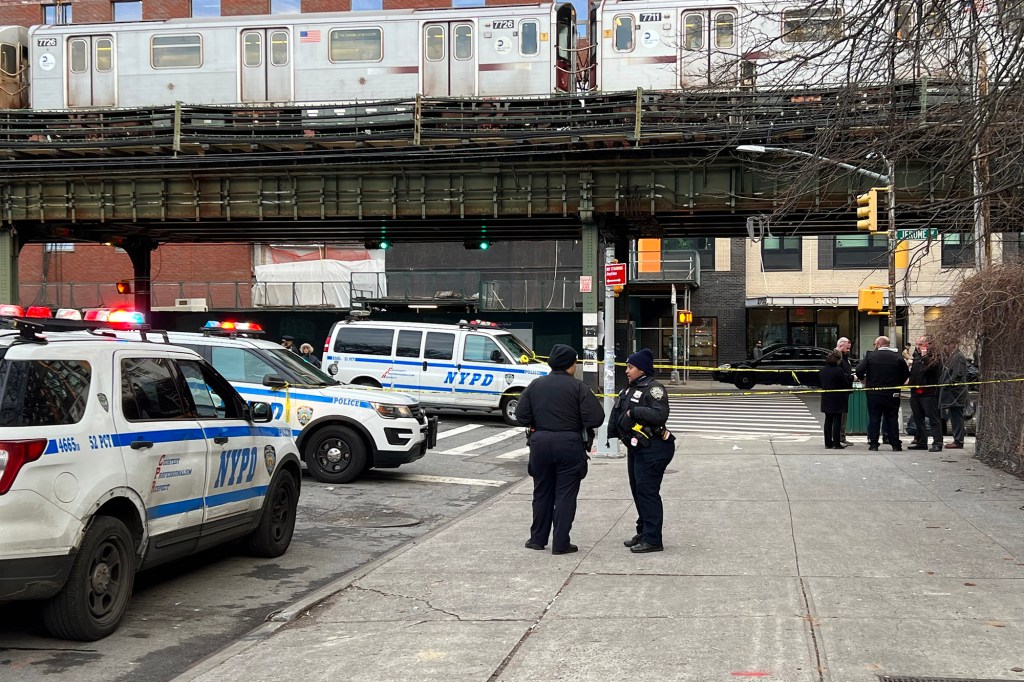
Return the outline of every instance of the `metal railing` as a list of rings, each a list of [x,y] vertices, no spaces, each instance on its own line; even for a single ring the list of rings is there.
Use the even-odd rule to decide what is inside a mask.
[[[694,250],[681,250],[660,248],[656,251],[641,251],[635,240],[630,247],[630,281],[639,282],[657,282],[700,285],[701,266],[699,253]]]

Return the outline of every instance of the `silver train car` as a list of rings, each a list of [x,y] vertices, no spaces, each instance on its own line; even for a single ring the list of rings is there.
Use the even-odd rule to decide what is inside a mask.
[[[576,18],[571,3],[449,9],[232,17],[123,23],[34,26],[27,33],[32,69],[30,108],[139,107],[175,104],[268,103],[317,103],[362,101],[423,96],[497,97],[507,95],[538,96],[575,90]]]
[[[923,79],[971,82],[983,53],[985,73],[992,81],[1016,77],[1024,68],[1024,0],[991,5],[975,0],[966,5],[925,0],[758,0],[754,2],[712,2],[708,0],[598,0],[588,9],[590,44],[578,43],[575,11],[570,3],[188,19],[141,22],[0,28],[4,49],[2,107],[47,110],[187,104],[316,104],[428,97],[538,97],[561,93],[608,93],[636,90],[767,90],[855,85],[871,86]]]
[[[27,29],[19,26],[0,27],[0,109],[19,109],[28,106],[28,70]]]

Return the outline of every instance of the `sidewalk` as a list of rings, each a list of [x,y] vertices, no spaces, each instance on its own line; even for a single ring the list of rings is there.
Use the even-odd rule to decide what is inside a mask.
[[[751,440],[685,436],[664,480],[666,552],[634,556],[621,543],[632,535],[635,517],[623,459],[593,460],[582,489],[573,537],[581,552],[562,556],[523,548],[530,523],[531,482],[527,479],[456,522],[387,556],[353,579],[333,585],[329,597],[287,624],[271,624],[180,678],[205,682],[272,680],[440,680],[447,682],[502,680],[772,680],[788,682],[876,682],[879,674],[1024,680],[1024,482],[972,460],[973,438],[965,451],[868,453],[865,442],[843,451],[824,451],[819,438]]]

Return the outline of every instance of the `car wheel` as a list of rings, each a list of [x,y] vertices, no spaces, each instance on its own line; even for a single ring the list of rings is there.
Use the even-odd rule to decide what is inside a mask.
[[[307,442],[304,452],[304,459],[311,475],[319,481],[327,483],[347,483],[358,477],[366,467],[367,459],[365,445],[357,433],[350,428],[337,426],[328,426],[313,434]]]
[[[515,415],[519,400],[519,395],[506,395],[501,399],[500,408],[505,424],[512,426],[518,426],[519,424],[516,420],[516,415]]]
[[[381,386],[378,382],[370,378],[360,377],[361,378],[354,379],[350,385],[361,386],[376,388],[380,388]]]
[[[248,551],[255,556],[271,558],[281,556],[289,547],[295,526],[298,497],[298,487],[294,478],[290,472],[282,470],[271,485],[266,497],[259,524],[247,538],[246,543]]]
[[[74,560],[67,582],[59,593],[43,605],[42,614],[45,627],[55,637],[72,640],[93,641],[106,637],[116,630],[130,602],[136,569],[136,554],[132,535],[121,520],[108,516],[99,516],[93,521]]]
[[[754,386],[755,382],[752,375],[748,374],[738,374],[735,378],[734,382],[737,388],[744,390],[748,390]]]

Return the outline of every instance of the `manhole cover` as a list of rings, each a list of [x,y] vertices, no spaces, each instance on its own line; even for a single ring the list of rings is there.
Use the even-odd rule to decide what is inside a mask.
[[[355,511],[345,510],[318,512],[314,510],[305,510],[302,514],[307,520],[339,526],[357,528],[385,528],[414,526],[421,523],[420,519],[392,510]]]
[[[879,682],[1019,682],[1019,680],[1013,680],[1005,678],[995,679],[988,677],[984,678],[976,677],[921,677],[910,675],[879,675]]]

